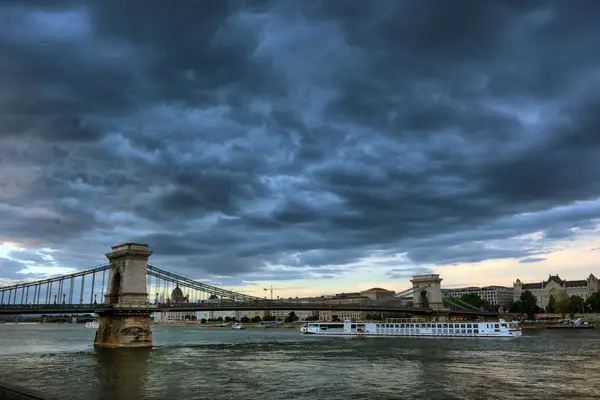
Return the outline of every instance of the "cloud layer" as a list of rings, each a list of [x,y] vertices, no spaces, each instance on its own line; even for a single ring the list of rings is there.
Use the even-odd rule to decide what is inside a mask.
[[[598,99],[600,30],[596,20],[600,4],[593,1],[574,7],[558,2],[405,1],[331,1],[307,2],[227,1],[172,4],[168,1],[140,2],[1,2],[0,15],[0,241],[18,242],[28,249],[52,249],[55,265],[82,268],[98,264],[111,245],[131,239],[151,244],[156,265],[193,278],[245,276],[245,280],[325,278],[353,270],[340,265],[364,265],[365,258],[403,255],[408,266],[376,265],[392,277],[406,277],[405,271],[429,271],[429,266],[505,258],[523,259],[524,264],[541,260],[534,256],[555,250],[555,243],[591,231],[600,215],[600,103]],[[13,278],[19,259],[6,258],[0,274]]]

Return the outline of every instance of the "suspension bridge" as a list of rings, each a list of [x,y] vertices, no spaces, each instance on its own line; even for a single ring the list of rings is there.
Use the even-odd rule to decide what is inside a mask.
[[[456,299],[442,298],[439,275],[425,275],[412,278],[413,287],[388,298],[344,304],[336,304],[324,299],[296,300],[268,299],[228,290],[174,274],[148,263],[151,252],[147,244],[126,243],[112,247],[112,252],[106,255],[109,264],[71,274],[38,280],[23,282],[0,288],[0,315],[35,314],[96,313],[100,320],[94,344],[98,346],[119,347],[146,347],[152,345],[152,336],[149,326],[150,314],[154,312],[181,311],[258,310],[364,311],[373,313],[382,312],[391,312],[413,314],[497,316]],[[413,301],[405,301],[407,296],[412,296]]]

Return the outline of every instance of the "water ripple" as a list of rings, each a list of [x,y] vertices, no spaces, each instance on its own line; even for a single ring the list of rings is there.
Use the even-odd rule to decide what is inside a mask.
[[[373,339],[316,338],[300,336],[296,330],[277,329],[237,331],[189,327],[154,327],[155,348],[151,349],[96,350],[92,347],[93,331],[79,326],[30,326],[26,329],[17,326],[0,326],[0,378],[66,399],[209,399],[351,399],[357,398],[396,399],[543,399],[548,398],[599,399],[600,391],[596,383],[600,372],[600,332],[536,332],[520,339],[504,341],[489,340]]]

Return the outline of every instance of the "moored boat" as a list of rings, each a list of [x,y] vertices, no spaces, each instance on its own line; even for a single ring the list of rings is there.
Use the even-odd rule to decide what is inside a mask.
[[[343,322],[310,322],[301,328],[301,333],[326,336],[350,336],[395,337],[490,337],[495,338],[506,337],[510,338],[522,336],[522,331],[517,322],[508,322],[504,320],[479,322],[449,321],[443,322],[406,319],[389,319],[383,322],[355,322],[348,319]]]
[[[90,328],[97,329],[99,326],[99,322],[97,321],[92,321],[90,322],[86,322],[85,324],[85,328]]]
[[[594,329],[594,325],[590,325],[588,322],[584,322],[582,318],[577,318],[572,324],[566,325],[553,325],[545,327],[548,329]]]

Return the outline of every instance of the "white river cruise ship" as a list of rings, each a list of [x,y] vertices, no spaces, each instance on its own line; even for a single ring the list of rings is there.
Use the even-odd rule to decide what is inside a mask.
[[[343,336],[398,337],[486,337],[495,338],[506,337],[510,338],[522,336],[522,332],[517,322],[508,322],[504,320],[479,322],[449,321],[444,322],[403,319],[389,319],[384,322],[356,322],[348,319],[343,322],[311,322],[300,328],[304,334],[311,334],[325,336]]]

